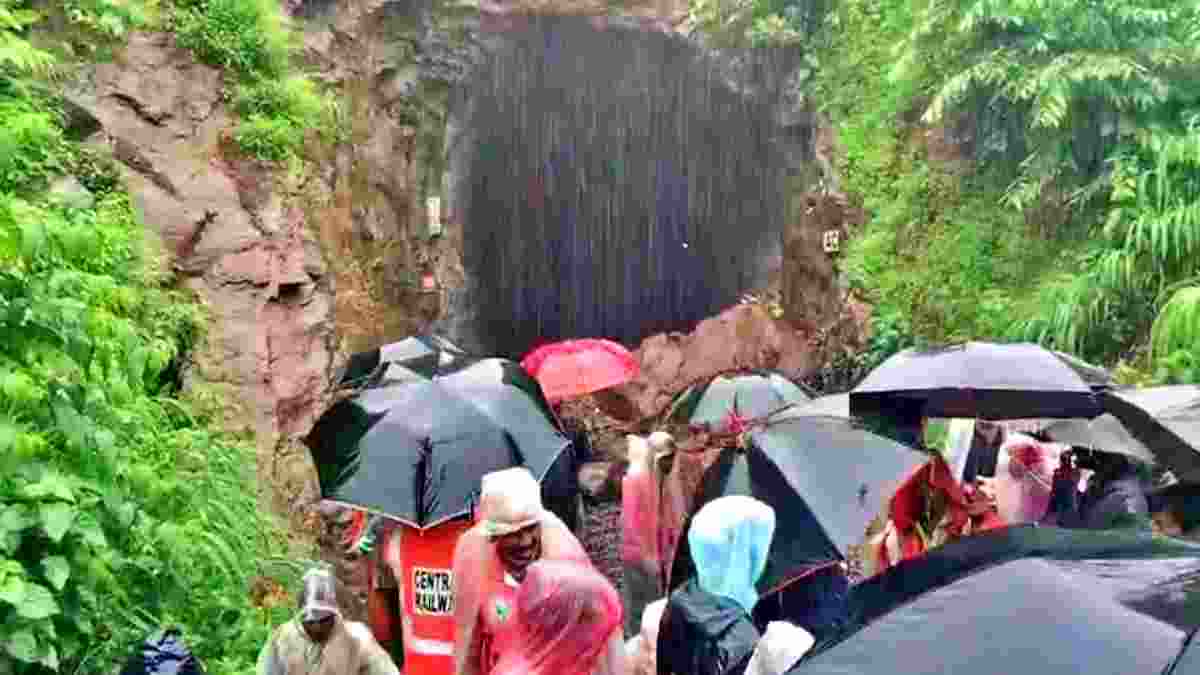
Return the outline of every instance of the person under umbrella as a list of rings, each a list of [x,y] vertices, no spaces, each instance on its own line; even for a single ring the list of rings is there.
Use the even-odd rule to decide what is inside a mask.
[[[277,628],[261,651],[258,663],[258,675],[340,675],[344,673],[360,673],[364,675],[399,675],[399,671],[386,651],[378,644],[365,624],[344,620],[337,607],[335,579],[328,569],[313,568],[303,576],[298,616]]]
[[[769,548],[775,532],[776,514],[772,508],[753,498],[738,495],[718,498],[702,507],[697,513],[688,532],[688,541],[697,574],[670,595],[658,635],[657,670],[660,675],[739,675],[744,672],[761,636],[750,615],[759,597],[755,586],[766,567]]]
[[[888,520],[883,531],[870,543],[868,575],[879,573],[903,560],[915,557],[955,539],[1006,525],[996,510],[996,504],[984,490],[965,491],[953,478],[946,462],[939,457],[934,457],[911,474],[891,498],[888,505]]]
[[[367,611],[369,624],[376,638],[400,668],[404,668],[404,646],[403,625],[400,617],[404,587],[401,581],[404,577],[403,570],[401,538],[398,521],[379,514],[369,516],[364,512],[358,509],[362,522],[345,553],[354,556],[363,556],[367,573],[368,587]]]
[[[1055,472],[1049,507],[1041,523],[1074,529],[1111,529],[1129,527],[1150,529],[1151,525],[1148,500],[1143,488],[1142,467],[1132,459],[1121,454],[1075,447],[1062,454],[1059,467]],[[1093,471],[1086,489],[1081,493],[1078,489],[1081,468]]]
[[[564,560],[586,565],[591,564],[581,544],[559,519],[543,507],[539,485],[530,472],[522,467],[489,473],[482,478],[479,508],[480,521],[460,538],[453,556],[453,575],[456,585],[455,612],[455,675],[488,675],[504,653],[516,644],[517,637],[513,615],[518,589],[530,566],[538,560]]]
[[[610,582],[589,565],[563,561],[540,560],[531,564],[516,596],[515,647],[504,654],[489,675],[625,675],[626,669],[621,636],[622,612],[620,598]]]
[[[888,519],[883,530],[868,543],[867,575],[875,574],[903,560],[921,555],[926,551],[954,539],[1005,525],[996,511],[995,501],[986,490],[965,489],[953,477],[950,467],[938,454],[929,461],[913,470],[888,502]],[[922,447],[927,420],[920,406],[911,406],[894,414],[889,421],[895,425],[892,436],[902,435],[917,447]]]

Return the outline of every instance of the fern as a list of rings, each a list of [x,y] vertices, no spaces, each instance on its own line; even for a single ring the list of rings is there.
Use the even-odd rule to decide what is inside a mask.
[[[41,19],[40,15],[27,9],[22,9],[11,0],[1,0],[0,5],[0,82],[5,77],[44,76],[49,74],[55,62],[54,57],[47,52],[33,47],[24,36],[26,29]]]

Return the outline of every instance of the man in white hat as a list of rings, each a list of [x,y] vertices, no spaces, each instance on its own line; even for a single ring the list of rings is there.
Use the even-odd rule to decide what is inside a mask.
[[[514,648],[512,612],[515,606],[515,592],[531,564],[541,559],[574,561],[588,566],[590,562],[581,544],[560,519],[543,507],[540,486],[528,469],[514,468],[486,474],[482,479],[478,523],[461,537],[456,547],[453,564],[456,592],[455,675],[487,675],[505,650]]]
[[[376,641],[365,624],[343,620],[337,607],[335,580],[328,569],[313,568],[303,577],[298,616],[276,629],[261,651],[258,663],[258,675],[342,675],[346,673],[361,673],[365,675],[399,675],[399,671],[389,656]]]

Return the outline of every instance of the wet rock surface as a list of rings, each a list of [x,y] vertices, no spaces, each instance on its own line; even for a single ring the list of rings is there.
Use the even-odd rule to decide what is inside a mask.
[[[205,348],[194,356],[188,379],[224,385],[231,401],[243,405],[228,422],[252,428],[260,442],[260,480],[266,484],[286,481],[275,453],[280,441],[305,432],[320,412],[334,355],[331,288],[320,252],[293,197],[304,185],[285,185],[269,167],[233,158],[227,150],[227,134],[234,120],[221,99],[225,81],[220,71],[198,63],[166,33],[136,33],[116,61],[95,66],[86,84],[74,88],[71,102],[96,121],[89,143],[109,148],[124,167],[127,184],[148,229],[162,240],[180,285],[192,290],[212,313],[211,331]],[[305,492],[303,485],[291,485],[290,494]]]

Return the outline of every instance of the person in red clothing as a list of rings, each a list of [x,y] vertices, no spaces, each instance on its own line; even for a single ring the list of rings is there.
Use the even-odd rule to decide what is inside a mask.
[[[581,544],[559,519],[542,506],[540,486],[529,471],[521,467],[487,474],[482,481],[478,523],[460,538],[454,553],[453,570],[456,591],[455,606],[455,675],[488,675],[506,651],[518,648],[514,616],[517,591],[530,565],[539,560],[571,561],[587,566],[592,565]],[[621,643],[619,631],[615,637],[619,649]]]
[[[889,519],[882,533],[873,538],[869,547],[870,559],[868,574],[878,573],[903,560],[921,555],[928,550],[958,538],[1006,525],[997,512],[994,498],[971,485],[964,488],[952,477],[948,464],[938,455],[911,473],[890,500],[888,511]]]

